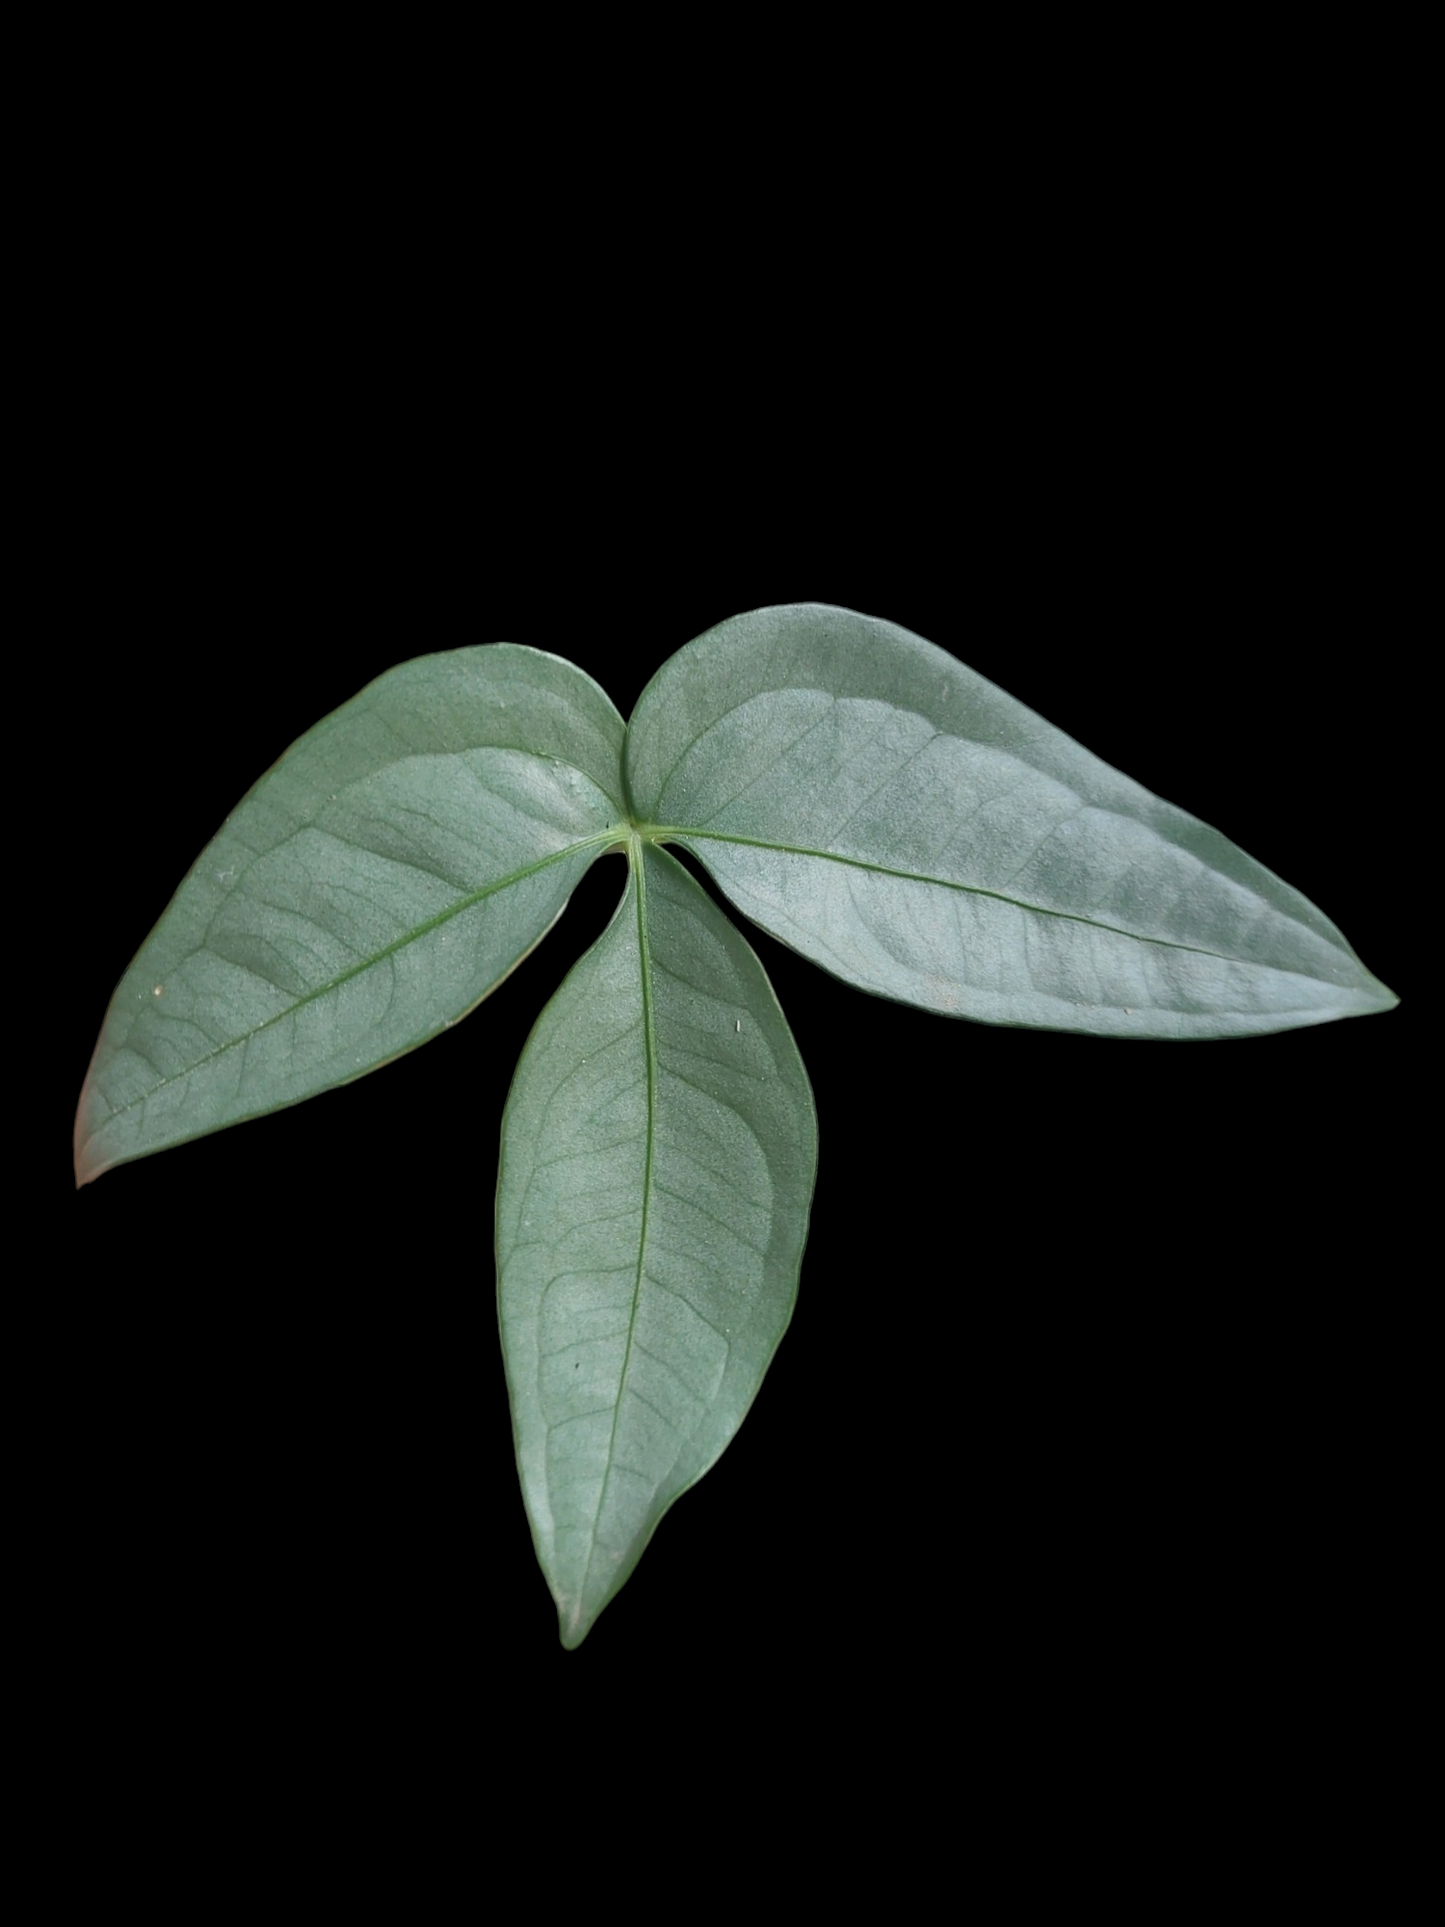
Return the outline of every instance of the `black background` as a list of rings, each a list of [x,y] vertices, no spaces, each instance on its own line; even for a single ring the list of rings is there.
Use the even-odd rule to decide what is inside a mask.
[[[873,1696],[935,1684],[1056,1715],[1122,1695],[1140,1721],[1270,1685],[1280,1719],[1300,1719],[1339,1593],[1341,1544],[1369,1553],[1368,1467],[1391,1449],[1381,1390],[1400,1317],[1398,1106],[1410,1016],[1398,874],[1401,708],[1388,669],[1394,527],[1375,513],[1364,410],[1316,386],[1337,342],[1318,333],[1311,263],[1236,254],[1234,319],[1158,293],[1160,243],[1145,219],[1083,245],[1068,272],[907,286],[905,303],[831,261],[772,279],[761,311],[722,268],[698,285],[715,325],[696,332],[687,301],[637,309],[625,348],[595,326],[596,283],[544,320],[475,266],[451,279],[436,251],[416,297],[303,250],[254,304],[175,306],[146,314],[80,382],[85,457],[67,486],[76,553],[59,595],[85,647],[61,697],[75,749],[64,882],[70,1104],[113,985],[225,811],[302,730],[409,655],[503,638],[555,651],[588,669],[624,711],[670,652],[728,614],[781,600],[820,599],[890,617],[967,661],[1137,779],[1218,826],[1323,906],[1407,1005],[1391,1015],[1230,1045],[1128,1045],[951,1023],[851,991],[752,932],[810,1071],[821,1125],[819,1182],[795,1319],[745,1426],[717,1469],[666,1518],[635,1576],[576,1655],[563,1654],[517,1490],[495,1320],[491,1233],[499,1122],[514,1063],[544,1001],[611,912],[622,868],[599,862],[543,946],[454,1034],[335,1094],[116,1171],[69,1196],[64,1090],[50,1126],[65,1371],[54,1424],[75,1469],[73,1528],[88,1582],[107,1598],[92,1663],[107,1692],[149,1691],[171,1720],[315,1720],[332,1736],[425,1718],[476,1725],[496,1681],[616,1712],[643,1673],[716,1693],[851,1688]]]

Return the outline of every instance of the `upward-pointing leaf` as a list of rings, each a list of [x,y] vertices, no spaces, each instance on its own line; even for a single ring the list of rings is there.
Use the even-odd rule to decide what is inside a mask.
[[[633,842],[629,887],[613,923],[566,980],[541,1017],[517,1070],[504,1121],[497,1213],[500,1314],[519,1465],[538,1555],[557,1602],[564,1645],[575,1646],[631,1571],[665,1509],[715,1462],[744,1416],[792,1312],[815,1169],[817,1136],[809,1087],[795,1046],[757,957],[699,887],[665,851]]]
[[[722,623],[673,656],[644,691],[627,731],[626,770],[634,817],[692,849],[744,913],[846,981],[905,1002],[992,1022],[1123,1035],[1197,1039],[1275,1031],[1388,1008],[1397,1000],[1361,964],[1337,928],[1301,895],[1206,824],[1152,795],[939,648],[892,624],[823,605],[768,608]]]
[[[296,1101],[353,1078],[424,1042],[484,998],[551,926],[590,861],[619,835],[621,719],[600,688],[572,664],[527,648],[496,644],[416,659],[383,676],[298,741],[246,796],[202,854],[114,994],[87,1079],[74,1130],[78,1184],[115,1164]]]

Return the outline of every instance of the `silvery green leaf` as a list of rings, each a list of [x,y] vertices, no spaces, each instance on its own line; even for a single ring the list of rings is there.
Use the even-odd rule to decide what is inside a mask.
[[[526,648],[498,644],[420,658],[387,673],[301,738],[247,794],[203,852],[114,992],[75,1120],[75,1175],[82,1184],[111,1166],[341,1085],[432,1038],[483,999],[555,922],[584,869],[619,835],[621,719],[598,686],[571,664]],[[165,802],[163,768],[151,781]]]
[[[1389,1008],[1395,1001],[1316,906],[1216,831],[1131,781],[941,649],[890,623],[824,605],[765,608],[720,624],[669,659],[643,693],[629,727],[624,761],[635,820],[693,850],[741,911],[793,948],[859,988],[942,1012],[999,1023],[1137,1037],[1210,1038],[1276,1031]]]
[[[497,1213],[500,1315],[519,1466],[538,1556],[557,1602],[563,1643],[575,1646],[630,1573],[666,1508],[716,1461],[749,1407],[793,1308],[816,1163],[816,1127],[805,1070],[760,964],[738,931],[666,851],[634,844],[628,890],[609,928],[571,973],[544,1012],[518,1066],[504,1121]]]

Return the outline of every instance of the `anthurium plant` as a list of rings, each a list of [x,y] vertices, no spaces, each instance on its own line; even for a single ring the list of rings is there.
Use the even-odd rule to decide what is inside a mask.
[[[1385,1010],[1395,1002],[1320,910],[1223,836],[1129,780],[938,647],[890,623],[824,605],[760,609],[712,628],[661,666],[626,723],[595,680],[559,657],[509,643],[459,649],[402,663],[308,731],[241,801],[200,856],[114,993],[81,1097],[73,1147],[79,1185],[112,1167],[345,1084],[444,1032],[486,998],[549,931],[588,866],[607,851],[626,856],[626,883],[613,917],[543,1011],[517,1066],[503,1122],[495,1215],[499,1313],[522,1492],[566,1646],[577,1646],[629,1575],[668,1506],[716,1462],[750,1406],[793,1311],[807,1230],[818,1142],[809,1080],[754,950],[668,847],[689,852],[742,915],[851,986],[950,1017],[1127,1039],[1241,1038]]]

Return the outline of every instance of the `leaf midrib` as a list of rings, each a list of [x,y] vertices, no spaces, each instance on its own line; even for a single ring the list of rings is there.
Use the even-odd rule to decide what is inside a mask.
[[[618,1425],[625,1393],[642,1290],[653,1185],[653,1161],[655,1140],[657,1055],[646,921],[646,891],[641,836],[634,831],[628,852],[635,880],[637,929],[643,1011],[643,1034],[647,1081],[647,1124],[638,1251],[626,1343],[614,1402],[605,1469],[599,1487],[588,1551],[587,1562],[574,1611],[574,1629],[582,1619],[598,1543],[598,1529],[614,1463]]]
[[[608,831],[586,838],[470,893],[431,918],[399,936],[393,942],[301,996],[269,1018],[227,1041],[108,1113],[105,1122],[124,1116],[138,1105],[145,1104],[170,1085],[181,1082],[237,1046],[250,1043],[257,1036],[419,940],[487,898],[589,848],[602,848],[617,841],[619,826],[611,826]]]
[[[805,856],[895,878],[997,901],[1033,914],[1079,924],[1086,928],[1119,935],[1129,940],[1230,962],[1253,963],[1259,961],[1127,929],[1097,919],[1036,904],[979,886],[901,869],[828,850],[682,826],[648,825],[643,834],[655,839],[672,838],[717,841],[786,854]],[[1267,966],[1287,975],[1307,975],[1277,964]]]

